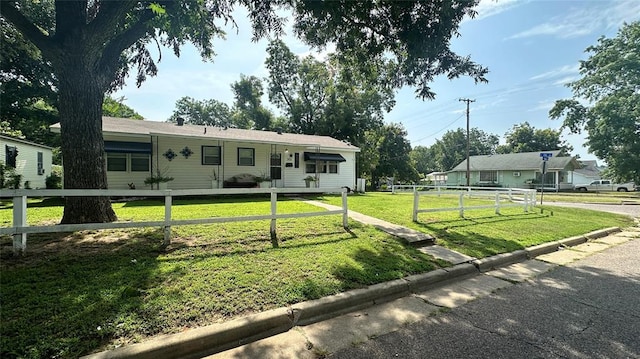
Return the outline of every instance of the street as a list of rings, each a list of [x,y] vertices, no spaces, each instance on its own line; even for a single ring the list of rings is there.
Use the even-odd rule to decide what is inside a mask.
[[[640,358],[640,274],[640,240],[636,239],[611,248],[565,266],[560,266],[525,282],[503,288],[489,295],[409,325],[401,329],[337,351],[328,357],[336,359],[379,358],[630,358]]]

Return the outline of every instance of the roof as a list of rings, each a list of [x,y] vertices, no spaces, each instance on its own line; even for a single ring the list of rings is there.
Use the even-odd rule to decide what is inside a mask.
[[[470,156],[470,170],[476,171],[483,170],[502,170],[509,171],[513,170],[517,171],[524,170],[540,170],[542,165],[542,159],[539,152],[527,152],[523,153],[498,154],[490,155]],[[547,170],[563,170],[570,166],[570,169],[581,167],[574,157],[559,157],[560,150],[555,151],[542,151],[553,153],[552,157],[547,161]],[[449,172],[461,172],[466,171],[466,160],[464,160]]]
[[[601,170],[597,165],[597,161],[595,160],[582,160],[578,162],[582,165],[582,168],[575,169],[574,172],[578,173],[586,177],[597,177],[599,178],[601,174]]]
[[[52,150],[52,147],[40,144],[22,139],[15,138],[10,136],[0,135],[0,138],[4,140],[17,142],[23,144],[34,146],[46,149]]]
[[[294,145],[326,149],[342,150],[354,152],[359,152],[360,148],[328,136],[306,135],[301,134],[281,133],[270,131],[251,130],[197,125],[187,125],[179,126],[175,123],[107,117],[103,117],[102,129],[104,134],[131,135],[154,135],[172,137],[182,137],[206,139],[275,144]],[[52,130],[59,131],[60,123],[51,126]]]

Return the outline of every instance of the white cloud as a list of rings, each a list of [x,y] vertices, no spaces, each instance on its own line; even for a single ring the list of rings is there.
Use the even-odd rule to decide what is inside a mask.
[[[555,79],[559,77],[576,76],[579,72],[579,67],[578,63],[573,65],[565,65],[561,67],[553,69],[547,72],[531,77],[530,80],[542,80]]]
[[[493,16],[501,13],[511,9],[517,6],[522,5],[529,1],[515,0],[481,0],[475,8],[477,14],[474,20],[479,20]],[[465,21],[471,19],[465,18]]]
[[[557,16],[552,18],[546,22],[515,34],[506,38],[506,40],[524,38],[543,35],[550,36],[554,36],[563,39],[573,38],[599,32],[603,30],[617,29],[625,22],[631,22],[640,19],[640,1],[634,0],[627,0],[623,1],[607,1],[590,3],[589,1],[584,3],[595,4],[597,6],[581,7],[572,7],[566,16]]]

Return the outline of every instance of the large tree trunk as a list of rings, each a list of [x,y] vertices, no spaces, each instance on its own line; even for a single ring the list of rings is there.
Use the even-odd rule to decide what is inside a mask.
[[[83,69],[83,64],[80,56],[70,56],[63,61],[62,68],[58,68],[60,82],[59,87],[59,102],[64,178],[64,189],[107,189],[107,184],[104,151],[104,143],[102,135],[102,104],[105,91],[98,78],[89,70]],[[92,223],[111,222],[117,219],[108,197],[66,197],[62,223]]]

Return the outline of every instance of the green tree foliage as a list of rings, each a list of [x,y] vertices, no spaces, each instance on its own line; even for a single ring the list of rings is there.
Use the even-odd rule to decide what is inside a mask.
[[[234,24],[232,13],[237,6],[246,6],[253,28],[253,35],[256,40],[272,33],[283,33],[281,10],[292,10],[295,34],[310,45],[320,47],[333,42],[340,54],[357,53],[357,70],[365,73],[369,64],[387,59],[394,68],[390,82],[396,89],[405,85],[415,86],[418,97],[431,99],[434,95],[428,85],[435,75],[445,75],[451,78],[466,75],[482,82],[488,70],[449,50],[450,37],[458,35],[457,28],[465,15],[474,16],[473,8],[477,1],[455,0],[439,3],[420,1],[361,2],[357,1],[305,1],[275,0],[267,2],[243,0],[193,1],[125,1],[16,0],[2,2],[2,18],[40,50],[43,59],[50,65],[58,82],[58,98],[66,188],[106,188],[106,177],[103,141],[101,131],[102,104],[105,93],[122,85],[130,70],[137,69],[137,84],[158,73],[155,63],[146,45],[159,43],[171,48],[177,56],[183,43],[191,42],[205,59],[213,56],[213,39],[225,36],[219,25],[224,22]],[[62,223],[114,221],[116,217],[107,198],[83,198],[67,197]]]
[[[439,167],[437,163],[434,147],[420,146],[415,146],[410,153],[410,157],[415,168],[420,174],[424,176],[430,173],[435,171],[439,171]]]
[[[197,100],[190,97],[183,97],[176,102],[176,108],[173,114],[168,120],[175,123],[179,116],[184,119],[187,124],[224,127],[228,127],[232,125],[231,116],[231,111],[228,105],[215,99],[205,100]]]
[[[237,127],[242,128],[268,130],[273,128],[274,117],[270,110],[266,108],[262,105],[262,97],[264,93],[262,82],[260,79],[254,76],[246,76],[241,73],[239,81],[233,83],[231,87],[234,94],[233,122]]]
[[[467,141],[466,130],[459,128],[456,130],[447,131],[431,148],[437,167],[437,171],[446,171],[450,170],[461,162],[466,159],[467,149]],[[483,131],[477,128],[471,128],[469,132],[469,156],[480,155],[485,155],[495,153],[499,140],[498,136]]]
[[[309,134],[326,135],[362,146],[365,132],[379,128],[382,124],[384,110],[390,110],[393,103],[393,91],[383,79],[384,74],[371,68],[366,77],[361,73],[353,71],[355,58],[331,55],[327,61],[321,62],[310,56],[301,59],[294,55],[282,41],[277,40],[271,42],[268,48],[269,55],[265,65],[269,71],[269,99],[284,112],[288,120],[287,129],[293,132]]]
[[[569,129],[574,133],[580,133],[583,129],[588,133],[586,145],[592,153],[606,161],[608,166],[619,179],[640,181],[640,22],[623,25],[615,38],[600,38],[597,44],[586,49],[591,55],[588,59],[580,63],[580,73],[582,78],[570,84],[574,98],[556,101],[555,105],[550,111],[550,116],[555,119],[564,118],[562,126]]]
[[[568,156],[573,151],[573,147],[561,139],[561,130],[545,129],[537,129],[531,126],[527,121],[523,123],[514,125],[510,130],[505,133],[506,144],[498,146],[496,152],[499,153],[513,153],[532,152],[554,150],[560,150],[560,156]]]
[[[378,180],[385,177],[393,177],[396,181],[407,182],[418,181],[419,175],[414,166],[410,156],[411,150],[411,146],[407,137],[407,133],[401,124],[393,124],[385,125],[376,130],[367,132],[367,141],[366,152],[361,155],[368,158],[369,164],[368,171],[362,171],[369,176],[374,184],[378,183]]]
[[[141,120],[145,118],[130,107],[124,104],[125,99],[126,98],[122,97],[115,99],[107,95],[104,100],[102,107],[103,116],[108,116],[122,118],[129,118]]]

